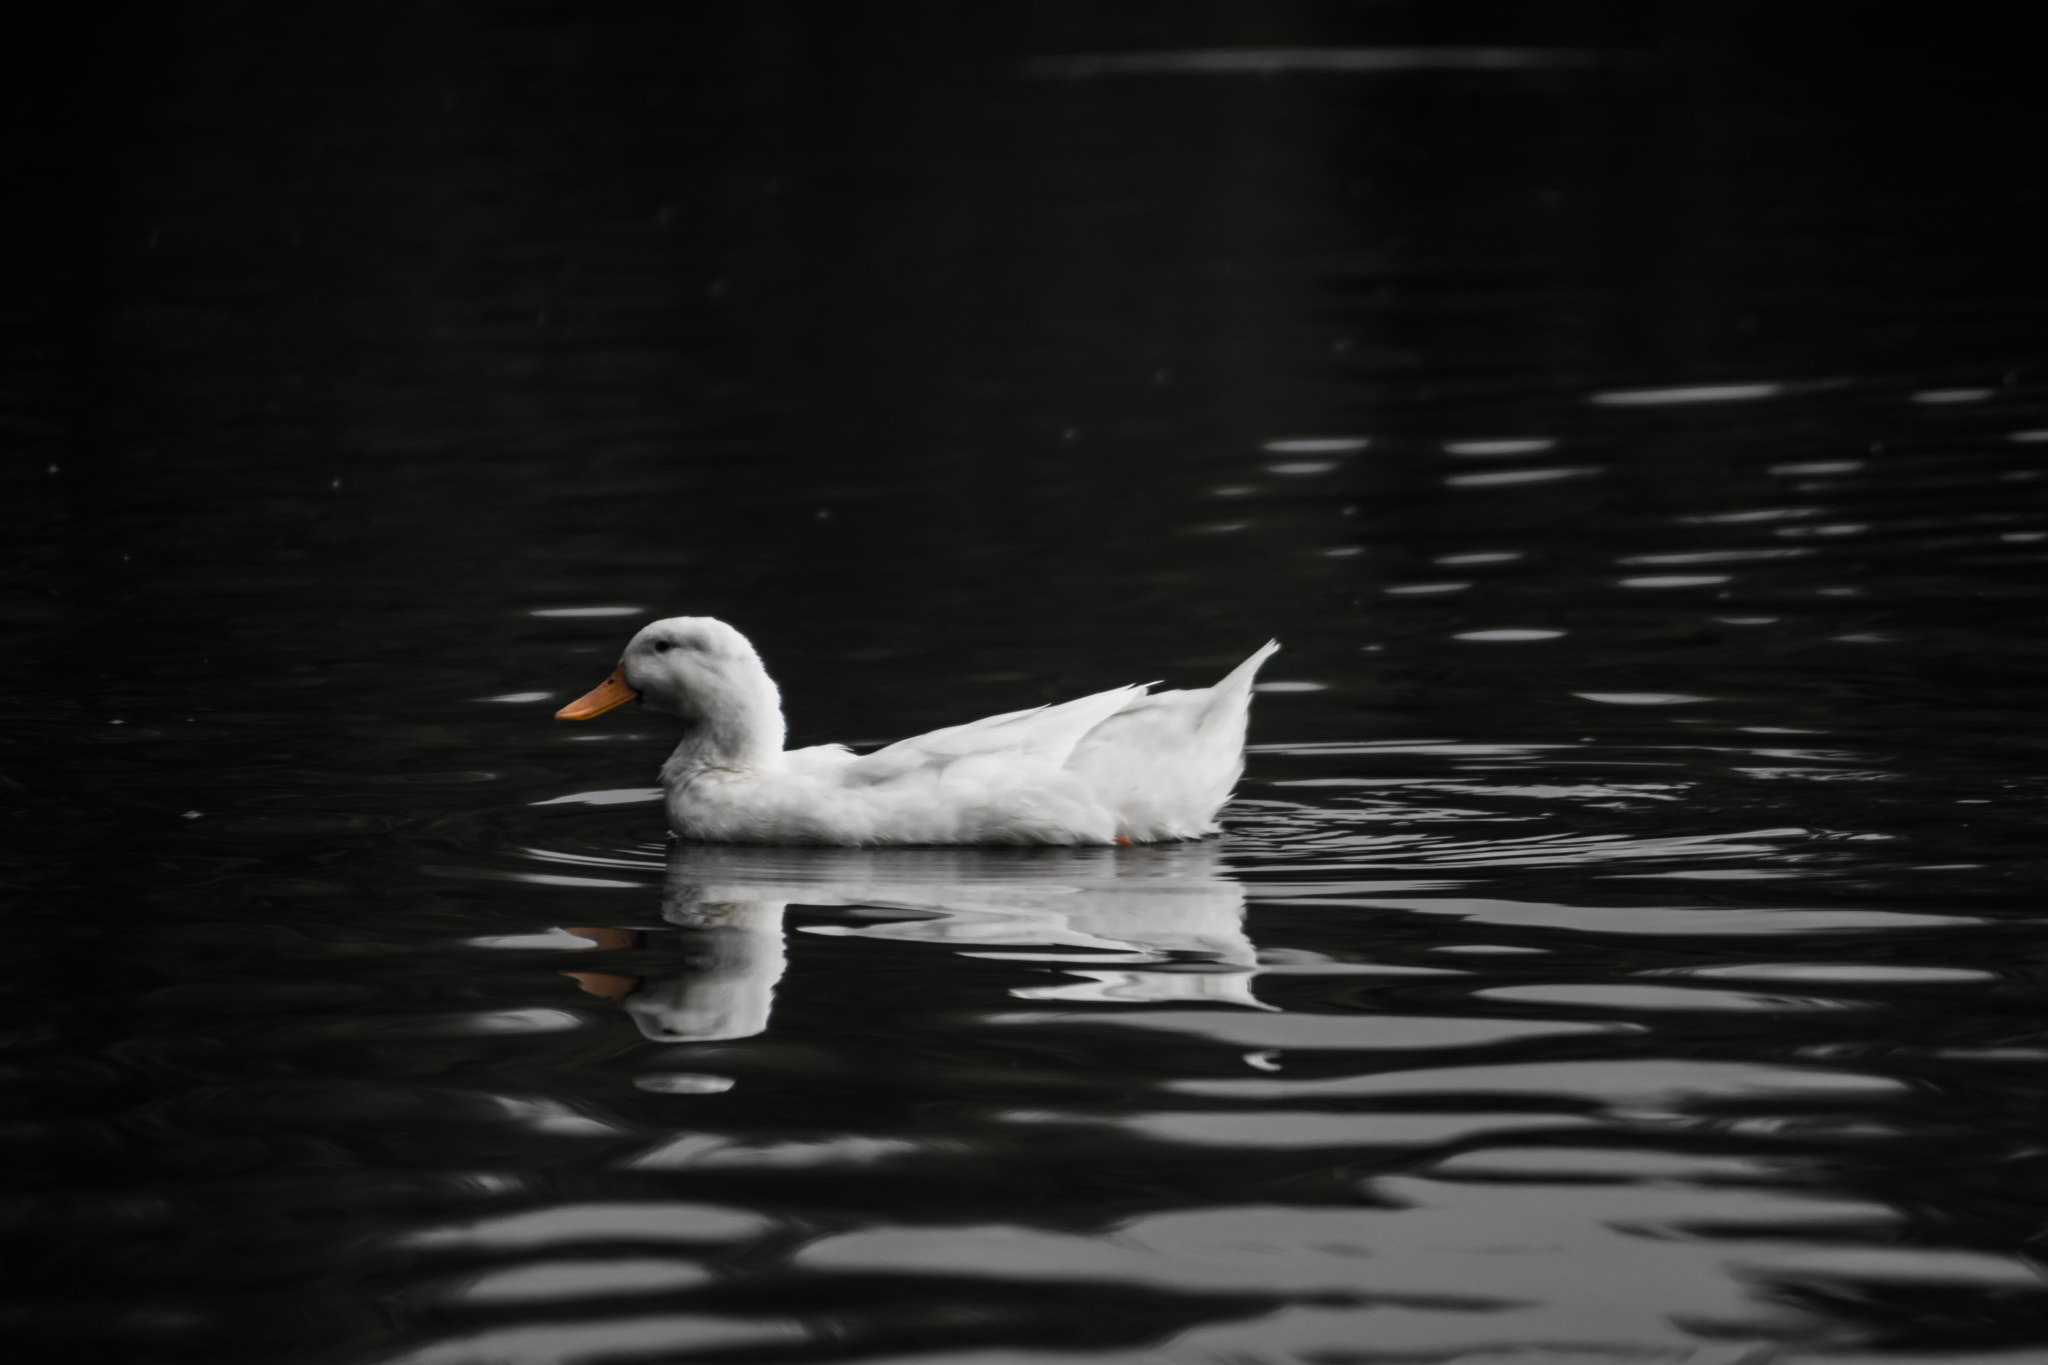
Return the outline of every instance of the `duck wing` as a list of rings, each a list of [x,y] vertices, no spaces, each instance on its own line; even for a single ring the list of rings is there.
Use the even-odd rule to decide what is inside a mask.
[[[1113,689],[1064,703],[1006,713],[908,738],[851,761],[844,769],[842,780],[851,785],[872,785],[899,780],[915,775],[933,777],[966,758],[1003,758],[1028,766],[1066,767],[1079,744],[1105,721],[1146,696],[1147,684]]]

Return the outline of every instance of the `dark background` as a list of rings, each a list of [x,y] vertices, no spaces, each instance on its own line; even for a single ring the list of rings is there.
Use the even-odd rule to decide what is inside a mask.
[[[1682,763],[1686,803],[1654,818],[1567,811],[1570,827],[1682,838],[1769,827],[1914,840],[1915,864],[1975,869],[1934,889],[1872,863],[1818,899],[2020,917],[2035,876],[2040,554],[1967,536],[2040,520],[2027,430],[2042,428],[2048,210],[2036,52],[2000,11],[1732,4],[457,4],[185,5],[73,9],[10,43],[0,274],[0,533],[15,1056],[11,1223],[37,1276],[9,1326],[56,1360],[365,1360],[454,1329],[382,1237],[475,1200],[470,1169],[547,1170],[535,1200],[619,1193],[602,1161],[504,1133],[433,1086],[508,1076],[602,1110],[630,1030],[513,1060],[472,1042],[363,1042],[364,1019],[573,1003],[553,961],[461,952],[475,935],[620,919],[599,892],[512,886],[532,845],[660,859],[650,807],[567,817],[531,804],[586,787],[646,785],[667,738],[648,725],[567,736],[545,713],[603,676],[627,632],[651,614],[726,615],[754,636],[786,691],[794,742],[877,739],[1139,678],[1203,682],[1271,635],[1288,644],[1271,677],[1323,687],[1263,698],[1255,737],[1268,745],[1420,738],[1593,745],[1587,761]],[[2017,1254],[2039,1223],[2032,1074],[1929,1119],[1912,1150],[1855,1176],[1964,1244]],[[1782,464],[1897,458],[1814,499],[1880,533],[1680,599],[1616,587],[1617,561],[1718,542],[1682,523],[1786,497]],[[1728,754],[1670,760],[1667,712],[1588,705],[1584,694],[1700,693],[1723,701],[1701,743],[1737,745],[1742,724],[1826,728],[1857,780],[1786,796]],[[1209,49],[1417,47],[1565,54],[1502,69],[1101,75],[1057,64],[1074,56]],[[962,1343],[1143,1343],[1215,1309],[1130,1295],[1109,1310],[1057,1295]],[[1919,1349],[2033,1344],[2032,1298],[1890,1311],[1876,1294],[1838,1312]],[[770,1090],[732,1131],[908,1123],[900,1078],[867,1093]],[[1528,435],[1587,476],[1467,497],[1446,442]],[[1590,394],[1719,382],[1786,385],[1775,406],[1602,407]],[[910,969],[823,956],[786,1016],[821,1034],[866,974]],[[1462,597],[1385,596],[1445,577],[1444,556],[1507,546],[1527,560]],[[734,1201],[892,1215],[930,1195],[763,1187]],[[1265,442],[1360,434],[1371,446],[1312,479],[1268,472]],[[1474,652],[1457,633],[1507,626],[1564,632],[1555,651]],[[860,1350],[936,1350],[951,1329],[896,1324]],[[2039,1007],[2006,999],[1986,1034],[2009,1043]],[[1912,405],[1911,394],[1982,387],[1985,406]],[[1106,1219],[1144,1202],[1124,1191],[1074,1198]],[[1223,1178],[1210,1169],[1169,1180],[1164,1206]],[[1022,1205],[1081,1188],[1056,1171]],[[1997,801],[1966,827],[1945,802]],[[874,1025],[908,1049],[927,1024]],[[1574,867],[1572,895],[1616,896]],[[1973,971],[2019,950],[1974,946]]]

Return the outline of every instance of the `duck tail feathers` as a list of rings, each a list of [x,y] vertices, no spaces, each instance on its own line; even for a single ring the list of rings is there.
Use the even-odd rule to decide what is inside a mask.
[[[1199,728],[1205,728],[1221,718],[1234,715],[1241,717],[1248,706],[1251,687],[1258,672],[1265,661],[1280,649],[1279,641],[1272,639],[1235,668],[1210,690],[1210,700],[1197,724]]]

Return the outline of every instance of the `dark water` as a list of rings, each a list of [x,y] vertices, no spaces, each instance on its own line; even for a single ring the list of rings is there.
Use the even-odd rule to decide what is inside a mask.
[[[1263,1362],[2030,1362],[2048,1360],[2041,726],[2048,591],[2048,211],[2022,54],[1950,33],[1843,31],[1749,6],[472,6],[434,2],[399,13],[192,5],[96,30],[18,125],[4,398],[9,966],[10,1360],[398,1365],[652,1361]],[[1202,684],[1275,635],[1247,779],[1221,839],[1170,849],[864,852],[668,846],[649,784],[674,732],[643,712],[554,725],[642,620],[717,613],[753,635],[785,688],[795,743],[876,740],[1131,680]]]

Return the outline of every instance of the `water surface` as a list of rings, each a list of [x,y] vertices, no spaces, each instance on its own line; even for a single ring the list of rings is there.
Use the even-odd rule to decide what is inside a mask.
[[[1619,22],[1466,7],[1462,28],[1414,11],[863,8],[708,7],[695,16],[429,5],[405,31],[199,6],[119,61],[55,199],[90,227],[26,285],[7,351],[10,882],[15,892],[11,1223],[38,1268],[7,1329],[48,1361],[464,1365],[634,1361],[1211,1362],[2021,1362],[2044,1352],[2040,801],[2048,440],[2037,186],[1986,122],[1902,43],[1792,60],[1792,34],[1654,10]],[[1201,686],[1275,635],[1245,782],[1218,840],[1136,850],[801,850],[671,845],[651,783],[675,732],[643,711],[554,725],[642,621],[679,612],[723,615],[754,637],[786,692],[794,742],[871,742],[1134,680]]]

